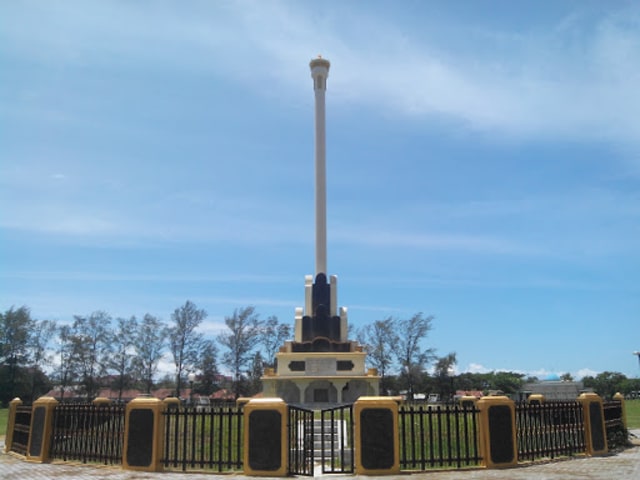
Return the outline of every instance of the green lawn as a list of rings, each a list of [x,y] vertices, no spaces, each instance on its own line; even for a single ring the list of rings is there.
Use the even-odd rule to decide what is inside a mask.
[[[6,432],[7,423],[8,417],[8,408],[0,408],[0,436],[4,436]]]
[[[628,428],[631,429],[640,429],[640,398],[635,400],[627,400],[625,403]]]

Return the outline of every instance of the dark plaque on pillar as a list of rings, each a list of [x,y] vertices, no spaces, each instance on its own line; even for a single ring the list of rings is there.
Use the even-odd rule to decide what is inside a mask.
[[[280,412],[273,410],[257,410],[250,413],[248,434],[249,432],[248,449],[249,465],[253,470],[262,471],[275,471],[281,468],[281,442],[282,438],[281,424],[282,418]]]
[[[154,412],[150,409],[132,409],[129,415],[129,423],[127,453],[127,463],[132,466],[141,467],[146,467],[151,465],[154,433]]]
[[[603,421],[601,403],[593,401],[589,405],[589,412],[591,428],[591,437],[593,449],[595,451],[601,451],[605,449],[605,432],[603,432],[602,425]]]
[[[29,451],[29,455],[33,457],[40,457],[42,452],[42,447],[44,436],[45,424],[46,410],[44,406],[39,406],[34,409],[31,434],[31,443]]]
[[[505,405],[490,406],[488,413],[489,427],[489,436],[491,460],[496,464],[505,463],[509,463],[514,460],[513,449],[514,444],[512,419],[510,406]]]
[[[361,436],[360,440],[361,450],[361,463],[364,468],[372,470],[381,470],[388,469],[393,467],[395,454],[394,449],[394,440],[393,417],[392,411],[387,408],[367,408],[362,410],[360,417],[361,427]]]

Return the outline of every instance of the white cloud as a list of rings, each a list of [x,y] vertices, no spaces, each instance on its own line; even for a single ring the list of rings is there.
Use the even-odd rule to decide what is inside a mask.
[[[574,379],[575,378],[579,380],[587,376],[595,376],[599,374],[600,372],[593,370],[589,368],[581,368],[583,369],[579,369],[574,375]]]
[[[64,2],[45,8],[11,8],[16,19],[3,35],[15,49],[27,49],[30,55],[78,63],[111,61],[114,56],[131,60],[131,65],[154,65],[158,68],[183,67],[211,70],[264,91],[264,76],[272,78],[271,95],[277,88],[301,92],[305,66],[300,64],[321,51],[341,72],[332,79],[332,95],[404,115],[442,117],[460,121],[471,128],[513,135],[566,136],[637,144],[640,140],[640,125],[634,120],[640,107],[640,93],[636,87],[640,76],[640,15],[636,7],[626,7],[591,21],[580,21],[580,14],[559,20],[555,29],[533,32],[517,37],[508,31],[492,33],[490,42],[467,25],[468,41],[481,45],[476,56],[456,50],[449,37],[460,34],[465,25],[439,26],[437,34],[425,39],[415,32],[400,30],[390,19],[368,15],[359,8],[341,8],[332,14],[331,6],[312,15],[305,5],[287,2],[211,4],[195,4],[190,10],[163,5],[108,3],[104,4]]]
[[[567,372],[566,370],[562,371],[551,371],[543,368],[527,371],[515,368],[508,369],[506,368],[499,368],[495,369],[489,368],[481,364],[471,362],[461,373],[468,373],[481,374],[495,372],[509,372],[520,373],[528,377],[535,377],[542,380],[551,375],[555,375],[560,376]],[[575,372],[570,372],[574,380],[578,381],[587,376],[595,376],[600,372],[587,368],[582,368]]]
[[[410,248],[418,248],[430,250],[464,251],[468,252],[492,254],[535,254],[540,253],[538,249],[524,245],[519,245],[509,240],[487,235],[467,234],[441,234],[401,231],[378,230],[358,224],[357,229],[342,229],[330,236],[340,242],[379,247]]]
[[[481,364],[475,363],[470,363],[467,367],[463,372],[464,373],[490,373],[492,370],[486,367]]]
[[[292,277],[272,275],[224,273],[218,274],[209,273],[205,274],[182,274],[175,272],[161,274],[143,273],[109,273],[89,271],[70,271],[0,271],[0,278],[8,279],[33,280],[39,281],[43,280],[52,281],[105,282],[126,282],[164,283],[168,282],[175,283],[222,283],[259,284],[259,285],[288,283],[292,281]]]

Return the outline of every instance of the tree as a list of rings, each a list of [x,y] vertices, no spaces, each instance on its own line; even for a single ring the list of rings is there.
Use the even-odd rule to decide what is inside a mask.
[[[455,394],[454,383],[454,368],[457,363],[456,354],[457,353],[453,352],[445,356],[438,358],[435,363],[434,374],[438,384],[438,388],[442,399],[447,398],[452,400]]]
[[[571,382],[574,380],[572,375],[569,373],[565,373],[561,375],[560,378],[562,381]]]
[[[492,380],[494,376],[493,372],[489,373],[467,373],[459,375],[457,379],[457,383],[460,389],[467,390],[479,390],[488,395],[489,390],[493,388]]]
[[[16,310],[12,307],[4,313],[0,313],[0,363],[8,365],[25,365],[28,360],[28,356],[29,334],[33,324],[29,310],[25,305]]]
[[[271,316],[266,320],[261,336],[261,342],[264,349],[266,358],[265,362],[267,366],[275,368],[275,356],[278,350],[291,335],[291,330],[289,325],[279,323],[277,316]]]
[[[520,391],[524,383],[524,379],[525,375],[520,373],[499,371],[500,372],[492,372],[488,375],[489,389],[494,390],[501,391],[506,394],[514,394]]]
[[[636,392],[635,396],[640,390],[640,378],[630,378],[632,379],[626,378],[628,379],[624,380],[618,385],[620,393],[625,394],[623,395],[627,396],[633,393],[631,392]]]
[[[97,395],[100,387],[98,378],[105,373],[109,355],[111,337],[110,333],[111,317],[104,311],[95,311],[88,317],[74,316],[70,339],[72,347],[71,361],[80,378],[79,379],[88,400],[94,399]]]
[[[583,378],[583,383],[584,387],[591,388],[602,397],[606,399],[612,398],[614,394],[623,389],[627,377],[623,373],[605,371],[593,377],[589,376]]]
[[[200,372],[198,384],[194,390],[197,393],[209,396],[211,394],[219,389],[218,382],[219,374],[217,366],[217,358],[218,350],[213,341],[207,340],[203,342],[199,363],[195,366]]]
[[[15,389],[17,372],[20,367],[27,365],[29,360],[28,356],[29,336],[31,330],[34,322],[31,318],[29,309],[24,305],[16,310],[12,307],[7,311],[0,314],[0,365],[5,365],[7,368],[6,376],[7,382],[4,387],[9,398],[15,397]]]
[[[174,325],[170,327],[168,332],[170,350],[173,357],[175,367],[176,385],[177,395],[179,398],[181,391],[183,373],[194,370],[194,365],[199,361],[198,356],[202,348],[203,334],[196,331],[197,328],[207,316],[207,312],[202,309],[198,309],[194,303],[190,301],[186,301],[184,305],[176,309],[171,316]]]
[[[254,355],[252,360],[250,369],[248,372],[248,380],[247,391],[242,393],[248,396],[252,396],[258,393],[262,390],[261,378],[264,372],[264,367],[265,363],[261,354],[258,350]]]
[[[35,374],[37,370],[42,371],[43,367],[50,364],[51,359],[47,349],[52,338],[56,332],[57,326],[55,321],[45,320],[40,321],[34,321],[28,343],[29,355],[31,359],[33,375],[31,375],[31,394],[30,396],[32,401],[41,394],[46,393],[46,385],[49,385],[48,378],[45,385],[39,382],[42,378]]]
[[[58,337],[58,343],[57,354],[59,367],[58,368],[57,379],[60,390],[60,398],[64,400],[64,393],[67,386],[69,386],[73,379],[74,374],[72,358],[73,352],[73,345],[71,339],[71,327],[68,325],[63,325],[57,329]]]
[[[377,320],[371,325],[367,325],[360,330],[359,335],[361,342],[365,347],[368,354],[368,361],[376,368],[381,377],[381,383],[380,387],[383,392],[387,392],[390,386],[387,383],[387,373],[393,364],[394,354],[394,347],[397,343],[397,335],[395,329],[395,321],[391,316],[383,320]]]
[[[32,395],[40,395],[47,392],[51,389],[51,385],[47,376],[38,368],[20,366],[15,369],[14,379],[10,379],[9,369],[9,365],[0,365],[0,404],[5,408],[13,398],[17,397],[23,400],[32,398]],[[8,384],[11,380],[13,385]],[[34,390],[37,393],[33,394]]]
[[[236,309],[231,317],[225,317],[225,323],[229,331],[218,334],[218,341],[227,350],[223,355],[223,363],[230,368],[234,376],[234,394],[238,397],[240,393],[239,389],[242,378],[242,371],[247,368],[248,364],[252,360],[253,353],[260,340],[261,323],[254,307],[251,306],[239,309]]]
[[[116,319],[116,329],[115,334],[111,336],[111,340],[112,354],[109,358],[108,367],[116,373],[117,378],[115,383],[118,391],[118,400],[122,400],[122,393],[125,388],[131,386],[131,378],[130,374],[133,370],[135,337],[138,326],[138,322],[134,315],[128,319],[120,317]]]
[[[403,375],[407,383],[408,399],[413,399],[414,387],[414,383],[416,376],[421,374],[426,366],[434,357],[434,349],[430,348],[425,349],[422,345],[423,341],[427,336],[432,327],[433,316],[424,317],[422,313],[417,313],[413,317],[396,321],[398,335],[396,340],[395,351],[396,358],[403,369]]]
[[[153,386],[153,380],[158,370],[158,364],[162,357],[165,349],[168,333],[168,329],[166,325],[156,317],[146,313],[139,325],[133,340],[136,354],[133,361],[133,368],[136,373],[135,376],[143,385],[146,393],[150,393]]]

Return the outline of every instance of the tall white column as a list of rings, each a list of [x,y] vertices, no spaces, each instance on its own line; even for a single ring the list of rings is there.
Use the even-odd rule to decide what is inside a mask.
[[[310,61],[311,75],[314,81],[315,103],[315,205],[316,227],[316,274],[321,273],[327,274],[327,243],[326,210],[326,147],[325,124],[325,100],[326,82],[330,65],[329,61],[320,57]]]

